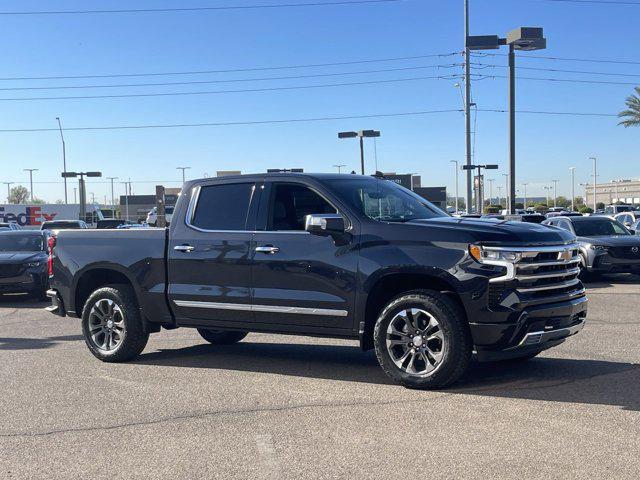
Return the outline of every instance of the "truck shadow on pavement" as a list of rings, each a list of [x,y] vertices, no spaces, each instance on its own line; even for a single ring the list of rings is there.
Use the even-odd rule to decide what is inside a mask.
[[[551,358],[540,357],[527,362],[481,363],[473,360],[467,373],[459,383],[443,391],[452,394],[464,394],[548,401],[618,406],[627,410],[640,411],[640,365],[636,364],[598,360]],[[135,363],[149,365],[230,370],[385,385],[393,385],[378,366],[375,356],[371,351],[364,353],[356,347],[345,345],[321,345],[242,342],[231,346],[200,345],[177,349],[165,349],[142,355]]]
[[[0,351],[15,350],[34,350],[50,348],[62,342],[73,341],[81,341],[85,338],[81,335],[65,335],[59,336],[38,338],[10,337],[0,337]]]

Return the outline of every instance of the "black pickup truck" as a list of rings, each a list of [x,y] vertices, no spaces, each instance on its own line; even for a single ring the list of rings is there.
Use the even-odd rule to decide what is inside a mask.
[[[586,292],[578,277],[578,247],[571,233],[531,223],[452,218],[409,190],[382,178],[353,175],[283,173],[202,179],[185,183],[169,229],[60,231],[51,244],[50,312],[80,318],[89,350],[103,362],[127,361],[142,353],[151,332],[179,327],[194,327],[211,344],[230,344],[242,340],[249,331],[356,339],[364,350],[374,349],[384,371],[394,380],[409,387],[434,388],[451,384],[464,373],[474,350],[481,361],[532,357],[579,331],[584,325],[587,308]]]

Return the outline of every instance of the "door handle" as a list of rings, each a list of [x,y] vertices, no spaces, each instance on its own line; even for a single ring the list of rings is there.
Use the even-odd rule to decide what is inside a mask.
[[[176,245],[173,250],[182,252],[187,253],[191,252],[195,250],[195,247],[194,247],[190,245]]]
[[[261,253],[272,254],[278,253],[280,250],[278,247],[270,245],[266,246],[260,246],[255,248],[255,252]]]

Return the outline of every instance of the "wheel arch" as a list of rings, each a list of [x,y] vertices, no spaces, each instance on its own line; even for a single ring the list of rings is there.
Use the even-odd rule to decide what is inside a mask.
[[[124,284],[132,287],[135,293],[138,306],[140,302],[139,288],[130,276],[130,273],[125,269],[117,265],[109,264],[99,264],[84,269],[76,274],[72,290],[74,293],[73,300],[73,304],[76,314],[80,317],[85,302],[92,292],[102,287],[115,284]]]
[[[384,307],[395,297],[403,293],[418,290],[432,290],[446,294],[460,309],[466,320],[466,311],[458,292],[457,279],[444,270],[434,269],[413,269],[382,272],[370,281],[366,286],[359,324],[359,336],[361,348],[366,351],[373,348],[373,332],[376,320]]]

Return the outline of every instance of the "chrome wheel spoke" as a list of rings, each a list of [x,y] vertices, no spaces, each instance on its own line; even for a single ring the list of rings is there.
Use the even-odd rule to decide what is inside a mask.
[[[431,375],[443,361],[446,349],[446,341],[440,324],[432,314],[420,308],[407,308],[396,314],[387,327],[386,338],[387,351],[391,359],[400,370],[407,374],[422,377]]]

